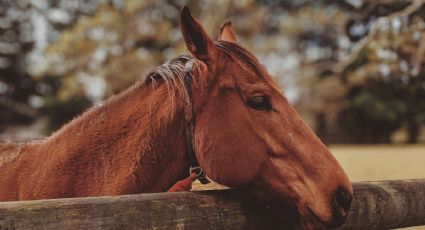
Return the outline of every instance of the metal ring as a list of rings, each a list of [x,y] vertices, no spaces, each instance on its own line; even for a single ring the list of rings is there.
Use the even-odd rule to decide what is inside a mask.
[[[201,167],[190,167],[189,172],[190,174],[194,173],[196,174],[196,178],[197,177],[201,176],[203,172]]]

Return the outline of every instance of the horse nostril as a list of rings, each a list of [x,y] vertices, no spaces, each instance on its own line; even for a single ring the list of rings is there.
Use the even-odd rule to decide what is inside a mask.
[[[331,228],[337,227],[343,224],[348,216],[348,212],[350,208],[352,200],[352,195],[345,189],[341,187],[338,187],[334,194],[332,203],[333,211],[333,219],[329,227],[333,227]]]
[[[347,211],[350,207],[352,200],[352,196],[345,189],[339,188],[337,191],[335,198],[335,201],[337,205],[341,207]]]
[[[339,187],[336,191],[334,196],[335,208],[337,213],[334,213],[344,218],[347,216],[349,209],[351,205],[352,200],[352,196],[348,191],[341,187]]]

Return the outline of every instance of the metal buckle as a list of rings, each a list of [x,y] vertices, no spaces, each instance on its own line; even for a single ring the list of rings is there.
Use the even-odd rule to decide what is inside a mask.
[[[196,177],[196,179],[197,179],[203,184],[207,184],[211,182],[206,178],[205,174],[202,169],[201,167],[190,167],[189,172],[190,174],[195,173]]]

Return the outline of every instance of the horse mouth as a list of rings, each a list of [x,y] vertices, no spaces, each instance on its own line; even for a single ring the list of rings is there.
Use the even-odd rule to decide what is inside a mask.
[[[331,222],[328,222],[321,219],[311,207],[307,206],[307,209],[311,218],[313,223],[315,223],[315,229],[330,229],[338,227],[339,226],[334,226],[336,225]]]

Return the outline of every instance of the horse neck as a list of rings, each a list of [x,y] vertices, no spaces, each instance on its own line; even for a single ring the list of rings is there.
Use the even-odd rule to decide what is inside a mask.
[[[0,143],[0,168],[4,165],[5,165],[11,162],[17,158],[20,154],[22,149],[23,149],[23,145],[10,143]]]
[[[184,113],[184,102],[179,93],[165,84],[161,84],[154,89],[149,85],[139,84],[120,95],[107,101],[104,105],[90,110],[67,125],[43,143],[42,151],[54,151],[58,159],[71,159],[67,164],[82,164],[80,165],[71,165],[67,167],[78,167],[78,171],[85,173],[89,176],[93,174],[103,174],[95,178],[109,178],[103,183],[111,183],[123,190],[118,193],[160,192],[167,189],[176,181],[187,175],[188,161],[186,154],[186,147]]]

